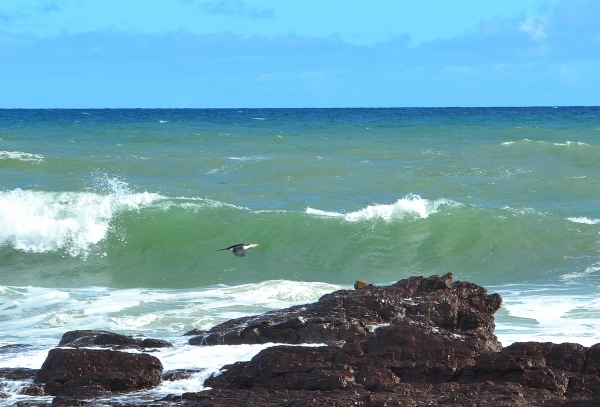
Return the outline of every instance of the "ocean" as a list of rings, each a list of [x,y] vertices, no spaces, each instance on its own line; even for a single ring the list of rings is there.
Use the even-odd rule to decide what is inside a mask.
[[[65,332],[76,329],[99,329],[172,341],[175,348],[154,353],[167,369],[197,369],[202,371],[189,379],[166,383],[138,397],[158,398],[168,394],[202,390],[204,379],[227,363],[249,359],[267,345],[201,347],[188,345],[182,334],[194,328],[207,329],[228,319],[315,301],[323,294],[352,287],[358,278],[382,286],[410,276],[452,273],[455,279],[474,282],[502,295],[504,304],[496,315],[496,334],[504,346],[517,341],[577,342],[587,346],[600,342],[600,107],[532,107],[520,108],[265,109],[190,109],[0,110],[0,367],[38,368]],[[37,398],[17,394],[24,383],[0,381],[0,406]],[[242,258],[220,249],[239,243],[260,243]]]

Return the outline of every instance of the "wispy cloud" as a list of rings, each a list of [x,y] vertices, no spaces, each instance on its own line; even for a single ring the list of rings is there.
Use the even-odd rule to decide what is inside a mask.
[[[221,15],[257,19],[272,18],[274,15],[273,9],[267,8],[250,7],[240,0],[220,0],[218,1],[212,1],[201,3],[200,6],[201,10],[207,14],[214,15]]]
[[[519,30],[527,34],[536,41],[540,41],[546,38],[547,34],[545,30],[548,19],[546,16],[539,16],[537,17],[527,17],[524,22],[519,25]]]
[[[335,36],[320,37],[293,34],[249,37],[229,32],[199,35],[184,31],[175,31],[161,35],[126,32],[116,29],[43,37],[0,32],[0,83],[0,106],[197,107],[269,106],[273,107],[326,106],[412,106],[585,104],[598,106],[600,82],[600,1],[566,0],[532,17],[498,18],[482,24],[464,35],[411,46],[409,35],[397,36],[370,46],[353,44]],[[273,16],[272,11],[234,0],[209,0],[200,3],[204,13],[242,18],[268,18]],[[197,11],[198,0],[179,0],[190,2]],[[16,13],[3,18],[17,18]]]

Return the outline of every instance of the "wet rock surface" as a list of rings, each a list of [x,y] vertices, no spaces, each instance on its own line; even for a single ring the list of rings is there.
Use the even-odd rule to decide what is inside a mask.
[[[0,380],[25,380],[34,378],[38,370],[37,369],[17,368],[0,368]]]
[[[102,347],[116,349],[140,349],[173,347],[173,345],[166,341],[151,338],[139,339],[128,336],[115,333],[109,331],[97,330],[78,330],[74,331],[70,331],[64,334],[58,346],[63,347],[72,347],[76,348],[83,347]]]
[[[250,400],[256,399],[256,405],[344,405],[462,405],[527,406],[548,405],[559,406],[565,403],[589,403],[600,390],[598,357],[600,345],[587,348],[577,344],[519,343],[503,348],[494,335],[493,315],[502,304],[499,295],[488,295],[484,288],[467,282],[452,282],[452,275],[443,276],[413,277],[387,287],[369,287],[354,291],[339,291],[322,297],[317,303],[226,322],[193,339],[205,343],[259,343],[265,338],[278,337],[281,342],[296,343],[300,341],[328,343],[328,346],[311,347],[277,346],[263,350],[250,361],[224,366],[221,374],[207,379],[206,383],[212,390],[181,396],[186,405],[226,405],[242,394]],[[292,324],[296,329],[295,336],[287,331]]]
[[[179,380],[188,379],[193,375],[197,373],[200,373],[204,371],[203,369],[178,369],[174,370],[163,372],[162,377],[162,381],[175,381]]]
[[[189,343],[207,345],[278,342],[283,344],[264,349],[249,361],[224,366],[219,374],[209,377],[204,384],[209,390],[167,396],[160,400],[140,402],[133,398],[117,401],[95,401],[94,396],[156,386],[161,380],[179,380],[197,372],[182,370],[163,372],[159,361],[151,355],[92,349],[53,349],[35,377],[35,383],[43,384],[46,394],[56,395],[52,405],[177,406],[399,406],[514,406],[579,407],[600,405],[600,344],[589,347],[570,343],[516,343],[503,348],[495,336],[493,315],[501,305],[501,298],[474,284],[452,280],[452,275],[412,277],[387,287],[363,286],[356,290],[342,290],[324,296],[317,302],[251,317],[232,320],[206,331],[194,331]],[[66,343],[94,343],[100,335],[67,334]],[[18,375],[31,375],[33,372],[11,372]]]
[[[376,326],[397,323],[406,319],[459,332],[470,337],[483,338],[492,350],[502,348],[493,334],[494,326],[493,314],[501,305],[502,300],[498,294],[488,295],[484,288],[467,282],[457,282],[453,284],[451,273],[443,276],[413,277],[385,287],[369,287],[358,290],[344,290],[325,295],[316,303],[297,306],[260,315],[235,319],[216,326],[208,331],[189,340],[191,345],[242,344],[251,344],[272,342],[293,344],[349,342],[364,336]]]
[[[47,358],[35,377],[34,382],[38,384],[44,384],[45,395],[66,396],[81,395],[86,396],[104,394],[108,392],[116,392],[133,391],[155,387],[160,383],[163,367],[159,359],[150,355],[141,353],[130,353],[108,350],[84,349],[71,349],[55,348],[50,351]]]

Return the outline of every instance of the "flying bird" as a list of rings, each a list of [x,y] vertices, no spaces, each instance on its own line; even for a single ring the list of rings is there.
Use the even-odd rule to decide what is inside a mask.
[[[228,250],[229,250],[233,252],[233,254],[239,257],[244,257],[245,255],[245,251],[251,248],[258,247],[261,245],[254,243],[250,244],[236,244],[226,248],[220,249],[217,251]]]

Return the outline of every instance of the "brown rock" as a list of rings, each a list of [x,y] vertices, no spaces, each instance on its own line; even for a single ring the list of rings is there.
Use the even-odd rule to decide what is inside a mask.
[[[226,366],[220,374],[205,382],[213,390],[183,395],[182,400],[194,400],[193,406],[235,405],[236,401],[249,405],[284,405],[288,406],[347,405],[382,406],[388,405],[517,406],[563,405],[570,397],[585,406],[600,389],[600,344],[587,348],[577,344],[516,343],[503,349],[494,335],[494,313],[503,303],[499,295],[489,295],[483,287],[464,282],[452,282],[451,276],[412,277],[387,287],[372,287],[367,290],[340,291],[324,296],[316,303],[227,322],[210,330],[202,338],[206,343],[253,340],[262,336],[271,337],[278,331],[279,338],[295,343],[317,341],[328,343],[343,339],[342,345],[317,347],[277,346],[263,350],[250,361]],[[368,328],[380,324],[377,330]]]
[[[63,349],[57,348],[51,350],[40,370],[36,374],[34,382],[40,384],[45,384],[45,394],[70,396],[84,394],[100,394],[105,392],[122,391],[133,391],[157,386],[161,382],[162,365],[160,361],[153,356],[145,354],[129,353],[107,350],[79,349]]]
[[[357,290],[371,288],[375,286],[363,280],[357,280],[354,285],[354,288]]]
[[[213,388],[202,392],[168,396],[150,403],[126,403],[127,407],[148,406],[214,407],[235,406],[344,406],[357,405],[369,407],[401,406],[536,406],[555,407],[600,405],[600,344],[587,348],[577,344],[524,342],[502,348],[494,335],[493,313],[501,306],[501,298],[472,283],[453,282],[450,273],[443,276],[412,277],[387,287],[339,291],[323,296],[318,302],[256,316],[228,321],[189,340],[195,344],[286,342],[296,344],[321,342],[326,346],[297,346],[281,345],[264,349],[249,361],[225,366],[219,374],[206,380],[205,386]],[[92,393],[143,388],[144,378],[156,374],[160,378],[160,366],[144,370],[144,364],[129,369],[124,362],[114,362],[107,350],[55,349],[54,351],[83,352],[50,357],[36,376],[36,381],[47,380],[46,391],[72,397],[83,393],[88,398]],[[121,345],[118,339],[97,334],[80,340]],[[76,398],[56,398],[56,405],[84,405]],[[187,371],[175,371],[164,374],[165,380],[188,377]],[[85,352],[107,352],[87,356]],[[111,405],[124,405],[116,401]]]
[[[98,330],[77,330],[71,331],[64,334],[58,346],[63,347],[107,347],[115,349],[134,349],[157,348],[172,347],[172,344],[166,341],[148,338],[142,340],[108,331]]]
[[[489,343],[490,348],[501,349],[493,333],[494,327],[493,313],[501,306],[501,298],[497,295],[488,295],[485,289],[474,284],[457,282],[453,284],[451,273],[443,276],[412,277],[387,287],[371,287],[367,290],[343,290],[322,296],[317,303],[297,306],[256,316],[235,319],[216,326],[201,335],[191,338],[188,342],[193,345],[242,344],[266,343],[270,342],[295,344],[308,343],[331,343],[339,341],[348,342],[365,337],[371,326],[395,323],[407,317],[411,319],[453,331],[461,335],[476,336]]]
[[[183,334],[183,336],[194,336],[201,335],[205,333],[206,332],[197,328],[195,328]]]
[[[176,369],[178,370],[173,370],[166,372],[162,374],[162,381],[175,381],[189,378],[194,374],[199,373],[203,371],[203,369]]]
[[[34,378],[37,372],[37,369],[17,368],[0,368],[0,379],[9,380],[24,380]]]

